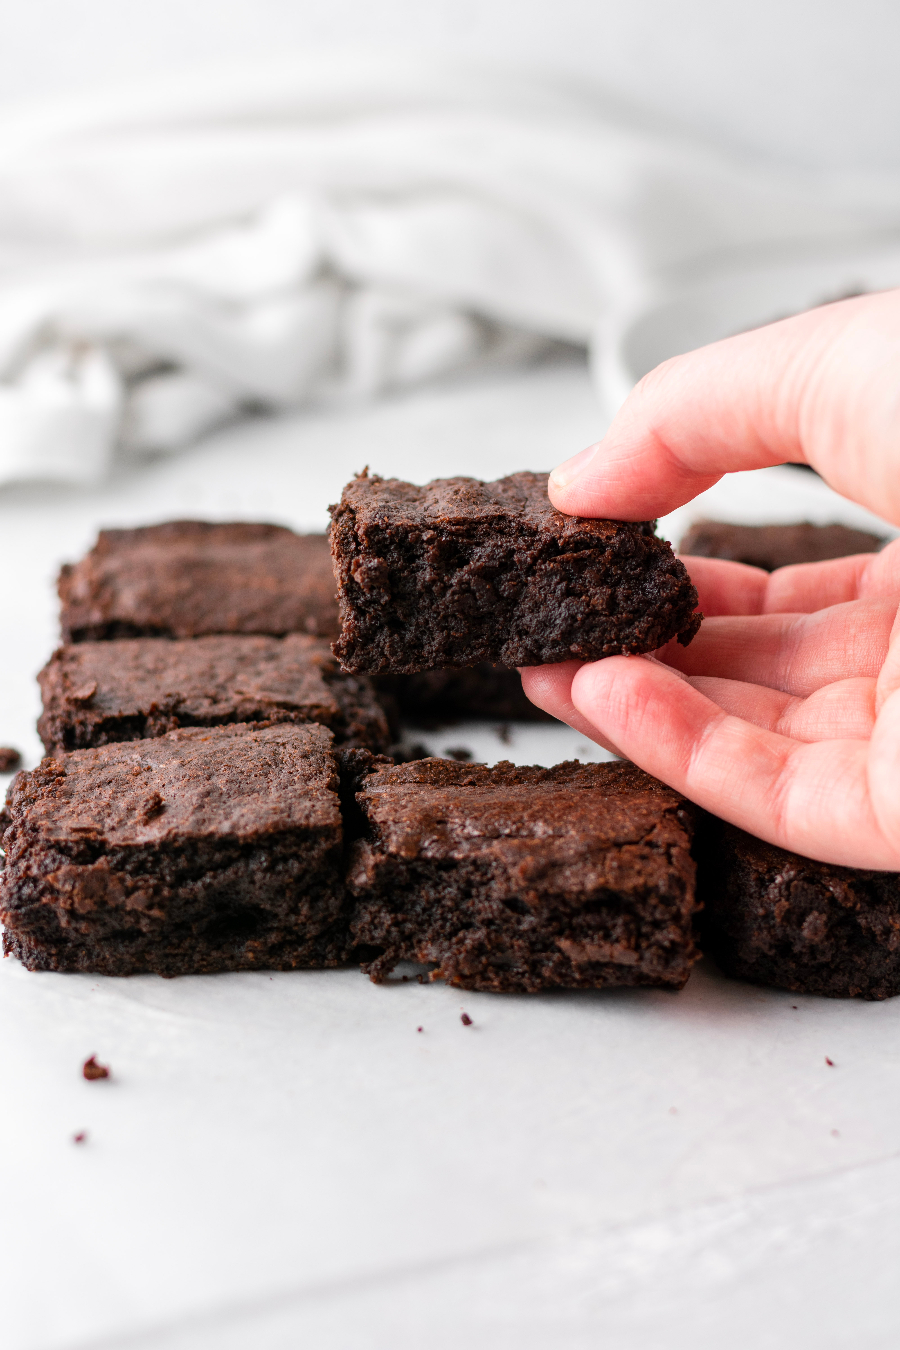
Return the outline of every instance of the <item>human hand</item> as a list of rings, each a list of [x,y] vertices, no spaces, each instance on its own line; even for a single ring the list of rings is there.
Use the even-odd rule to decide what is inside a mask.
[[[634,761],[710,811],[780,846],[832,863],[900,871],[900,539],[880,553],[780,569],[774,574],[722,560],[686,558],[707,621],[687,650],[672,642],[653,657],[615,657],[588,664],[574,662],[522,670],[523,683],[531,700],[596,741]],[[807,461],[838,491],[900,525],[900,291],[838,303],[673,359],[647,376],[628,399],[604,440],[551,474],[550,497],[561,511],[595,517],[644,519],[667,513],[712,485],[728,471]]]

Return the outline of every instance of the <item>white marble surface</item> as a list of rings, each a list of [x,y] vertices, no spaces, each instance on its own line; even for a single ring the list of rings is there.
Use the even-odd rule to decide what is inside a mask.
[[[900,1001],[872,1004],[804,998],[729,982],[702,965],[681,994],[621,991],[526,998],[479,995],[401,982],[378,988],[354,971],[130,980],[30,974],[10,959],[0,964],[0,1146],[5,1165],[0,1217],[0,1338],[5,1350],[370,1350],[423,1345],[499,1350],[696,1347],[888,1350],[900,1341]],[[89,545],[96,527],[185,515],[268,518],[317,529],[348,474],[362,466],[410,477],[548,467],[595,436],[597,415],[584,369],[565,365],[492,382],[442,389],[340,416],[254,423],[172,461],[136,468],[94,493],[21,490],[0,495],[3,643],[0,667],[0,739],[37,758],[35,674],[55,641],[54,570]],[[782,469],[731,479],[670,523],[675,536],[690,515],[714,512],[740,518],[870,519],[800,471]],[[514,727],[508,745],[490,728],[459,727],[437,735],[486,759],[554,760],[587,751],[568,729]],[[109,1082],[84,1083],[79,1064],[92,1052],[113,1067]]]

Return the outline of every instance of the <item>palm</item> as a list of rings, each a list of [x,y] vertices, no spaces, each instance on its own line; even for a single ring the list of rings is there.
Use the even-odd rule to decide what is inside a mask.
[[[841,864],[900,870],[900,544],[898,540],[881,553],[783,569],[771,575],[733,562],[686,558],[707,621],[688,649],[672,643],[653,658],[612,658],[585,666],[574,662],[522,672],[529,697],[579,730],[654,772],[704,807],[783,847]]]

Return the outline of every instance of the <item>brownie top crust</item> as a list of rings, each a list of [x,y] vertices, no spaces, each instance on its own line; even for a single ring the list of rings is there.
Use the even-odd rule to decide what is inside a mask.
[[[378,770],[363,779],[357,798],[367,819],[376,852],[404,859],[455,861],[480,858],[498,863],[515,890],[544,887],[557,893],[580,892],[606,884],[616,891],[653,884],[657,870],[660,877],[671,869],[670,851],[685,848],[690,809],[683,798],[629,763],[587,765],[569,761],[551,768],[514,766],[506,761],[490,768],[432,759]]]
[[[884,537],[837,523],[820,525],[807,522],[760,525],[744,525],[712,520],[701,520],[692,525],[679,543],[679,554],[720,558],[756,566],[770,572],[787,565],[824,561],[856,554],[877,552],[886,542]]]
[[[331,723],[340,715],[340,706],[325,677],[337,673],[337,664],[325,640],[297,634],[282,639],[239,635],[218,635],[186,640],[130,639],[80,643],[58,649],[38,677],[46,703],[49,697],[103,715],[135,713],[173,699],[181,712],[196,718],[229,717],[233,721],[261,720],[283,708],[303,712],[305,721]]]
[[[239,724],[222,727],[181,729],[156,739],[112,744],[44,760],[35,770],[18,774],[10,788],[6,809],[11,832],[64,852],[93,845],[110,848],[146,847],[172,840],[226,838],[241,842],[289,829],[341,830],[337,770],[330,731],[318,725],[281,724],[258,729]]]
[[[455,527],[467,528],[474,524],[494,529],[515,528],[525,522],[537,530],[548,531],[565,542],[582,538],[605,539],[623,530],[644,535],[654,535],[655,521],[633,523],[568,516],[553,507],[547,494],[548,474],[522,471],[491,482],[465,477],[434,480],[422,486],[372,475],[360,475],[345,486],[340,506],[352,509],[361,528],[370,522],[397,525]]]
[[[65,565],[60,572],[61,627],[66,641],[142,636],[189,637],[221,633],[280,635],[297,632],[332,638],[340,631],[336,594],[327,535],[302,535],[270,523],[175,521],[151,526],[101,531],[93,548],[78,563]]]

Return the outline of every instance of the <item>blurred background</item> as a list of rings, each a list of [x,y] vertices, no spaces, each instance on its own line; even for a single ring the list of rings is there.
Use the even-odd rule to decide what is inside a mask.
[[[900,38],[900,11],[887,0],[762,0],[721,4],[711,0],[554,0],[381,0],[376,6],[359,0],[209,0],[157,0],[151,7],[132,0],[33,0],[27,5],[4,5],[0,51],[0,96],[6,102],[90,89],[100,82],[128,82],[137,77],[170,75],[213,60],[243,60],[319,48],[363,47],[393,55],[398,47],[482,60],[520,62],[539,70],[553,70],[610,92],[678,127],[731,149],[766,155],[794,164],[886,169],[900,166],[897,130],[900,102],[895,60]]]

